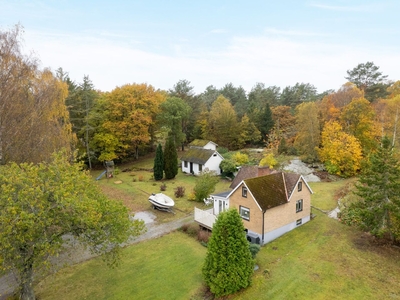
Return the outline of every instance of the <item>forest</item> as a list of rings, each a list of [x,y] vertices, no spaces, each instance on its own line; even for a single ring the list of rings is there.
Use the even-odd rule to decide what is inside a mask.
[[[194,139],[208,139],[231,151],[252,147],[263,147],[278,153],[297,155],[307,162],[322,161],[330,173],[345,177],[353,176],[361,170],[362,164],[377,148],[382,137],[387,136],[398,151],[397,125],[399,121],[400,93],[400,81],[389,81],[373,62],[360,63],[355,67],[344,72],[344,83],[341,87],[319,93],[311,83],[298,83],[283,88],[256,82],[250,92],[229,82],[220,88],[210,85],[201,94],[196,94],[189,80],[179,80],[169,91],[161,90],[146,83],[130,83],[117,87],[109,92],[97,90],[87,74],[80,83],[73,81],[62,67],[54,71],[46,68],[42,69],[37,58],[21,53],[21,29],[17,26],[12,30],[0,33],[1,48],[0,79],[1,102],[0,121],[0,157],[2,165],[10,161],[21,162],[38,162],[48,159],[56,149],[65,148],[71,152],[76,151],[79,158],[90,168],[107,160],[126,161],[155,151],[158,143],[164,144],[167,137],[171,136],[182,149]]]

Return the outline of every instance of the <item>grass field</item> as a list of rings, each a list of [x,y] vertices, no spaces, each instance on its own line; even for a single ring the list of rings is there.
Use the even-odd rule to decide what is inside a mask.
[[[118,200],[122,200],[131,212],[143,211],[152,209],[151,205],[148,200],[150,193],[157,193],[161,192],[160,187],[162,184],[166,184],[166,190],[162,192],[173,198],[175,202],[175,214],[166,214],[165,212],[153,211],[156,216],[158,222],[166,222],[180,218],[194,212],[194,207],[203,208],[205,207],[204,203],[200,202],[189,201],[188,199],[194,187],[197,177],[187,174],[182,173],[180,169],[178,174],[175,179],[156,181],[153,178],[153,172],[148,170],[153,167],[153,158],[141,159],[138,163],[127,164],[119,167],[121,170],[128,169],[132,171],[123,172],[119,172],[114,178],[108,179],[103,178],[97,182],[100,187],[106,195],[112,199]],[[216,187],[216,193],[229,190],[230,181],[226,180],[220,180]],[[185,196],[177,199],[174,195],[175,189],[179,186],[185,187]],[[91,175],[95,178],[103,171],[96,171]]]
[[[386,245],[381,245],[370,236],[355,229],[348,227],[318,211],[313,209],[316,218],[263,247],[256,258],[259,268],[254,274],[252,286],[247,289],[227,298],[229,299],[400,299],[400,250]],[[204,286],[201,276],[201,267],[207,250],[193,239],[179,232],[175,232],[154,240],[150,240],[124,249],[124,257],[119,268],[109,270],[99,258],[65,269],[41,282],[35,289],[41,299],[203,299]],[[312,205],[327,211],[337,206],[335,202],[345,189],[350,180],[341,180],[336,182],[311,184],[313,190]],[[135,191],[136,185],[127,185],[125,191]]]

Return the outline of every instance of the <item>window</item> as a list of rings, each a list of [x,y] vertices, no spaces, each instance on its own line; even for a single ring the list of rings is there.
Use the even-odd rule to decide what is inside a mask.
[[[297,201],[296,202],[296,213],[299,212],[301,212],[303,209],[303,201],[302,199]]]
[[[247,188],[246,187],[242,187],[242,197],[248,198],[247,197]]]
[[[248,208],[240,206],[239,209],[239,213],[242,218],[249,221],[250,219],[250,210]]]
[[[202,167],[203,167],[200,163],[199,165],[199,172],[202,172]]]
[[[296,222],[296,224],[297,226],[302,224],[302,219],[298,219]]]
[[[299,192],[302,191],[302,184],[301,180],[298,184],[298,190]]]
[[[188,166],[188,162],[186,161],[184,161],[184,168],[187,168]]]

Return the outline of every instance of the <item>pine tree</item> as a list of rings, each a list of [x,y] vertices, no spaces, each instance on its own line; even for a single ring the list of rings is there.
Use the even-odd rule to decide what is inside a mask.
[[[208,243],[208,250],[202,271],[204,279],[213,294],[217,297],[228,295],[236,292],[241,289],[249,286],[251,282],[251,276],[253,272],[254,262],[249,248],[249,244],[245,236],[242,221],[237,210],[231,209],[219,215],[213,227],[212,234]]]
[[[155,157],[153,170],[154,178],[157,181],[162,179],[163,178],[163,174],[164,162],[163,153],[161,144],[158,144],[156,151],[156,155]]]
[[[260,117],[260,127],[259,129],[261,133],[262,138],[265,140],[267,139],[267,136],[274,126],[274,121],[272,117],[272,112],[270,107],[268,103],[266,103],[266,105],[262,111]]]
[[[362,200],[353,204],[347,209],[346,215],[352,215],[357,217],[360,221],[362,229],[368,230],[374,235],[380,237],[388,236],[393,241],[400,238],[394,234],[399,229],[393,224],[399,224],[400,220],[400,163],[393,155],[393,150],[389,138],[383,138],[381,146],[376,153],[372,154],[370,163],[366,169],[361,175],[357,184],[355,192]]]
[[[175,143],[171,137],[169,137],[166,142],[164,152],[164,168],[165,178],[168,179],[173,179],[178,173],[178,157],[176,149]]]

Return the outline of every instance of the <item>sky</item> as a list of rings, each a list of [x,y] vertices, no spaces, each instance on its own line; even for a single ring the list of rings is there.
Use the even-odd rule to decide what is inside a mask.
[[[162,90],[172,89],[179,80],[188,80],[196,93],[202,93],[210,84],[219,89],[228,83],[242,87],[248,92],[258,83],[282,88],[300,83],[311,83],[321,92],[331,89],[338,90],[346,81],[347,72],[359,64],[371,61],[392,81],[400,80],[400,1],[394,0],[335,0],[296,1],[254,0],[204,0],[200,1],[116,0],[0,0],[0,31],[8,30],[18,23],[24,27],[23,48],[25,54],[32,53],[41,60],[41,67],[50,67],[53,71],[61,67],[75,83],[81,83],[87,74],[97,90],[110,91],[125,84],[145,83]]]

